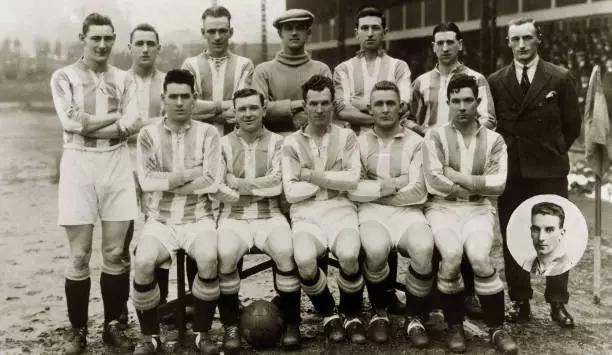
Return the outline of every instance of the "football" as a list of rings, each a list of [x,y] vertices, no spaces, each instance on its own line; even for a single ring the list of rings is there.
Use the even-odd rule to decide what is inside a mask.
[[[279,309],[273,303],[263,300],[256,300],[243,309],[240,320],[240,326],[243,337],[253,348],[258,349],[274,347],[281,337],[283,326],[283,320]]]

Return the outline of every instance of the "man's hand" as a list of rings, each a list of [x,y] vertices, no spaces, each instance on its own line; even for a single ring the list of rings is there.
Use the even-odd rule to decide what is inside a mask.
[[[295,130],[298,130],[304,127],[308,122],[308,117],[305,112],[300,112],[296,113],[298,114],[294,114],[292,119],[293,121],[293,125]]]
[[[313,169],[303,168],[300,170],[300,180],[307,182],[310,182],[311,179],[313,174]]]
[[[304,110],[304,108],[305,104],[303,100],[292,100],[290,104],[290,106],[291,112],[295,114],[296,113]]]
[[[464,199],[468,199],[472,194],[469,190],[459,185],[455,185],[454,189],[453,187],[453,192],[451,195],[451,196]]]
[[[363,112],[367,112],[369,111],[368,106],[368,102],[363,98],[354,97],[352,98],[351,99],[351,105],[358,109],[359,111]]]
[[[460,180],[459,174],[461,174],[455,170],[451,167],[449,166],[445,166],[443,169],[443,173],[447,178],[453,182],[458,184]]]
[[[227,186],[235,190],[238,190],[239,188],[239,184],[237,179],[233,174],[229,173],[227,173],[226,176],[226,182]]]
[[[393,195],[398,191],[397,187],[393,178],[389,178],[381,180],[381,196],[388,196]]]

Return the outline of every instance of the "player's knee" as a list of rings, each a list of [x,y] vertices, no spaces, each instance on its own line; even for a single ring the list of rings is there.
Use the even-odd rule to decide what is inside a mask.
[[[469,255],[468,253],[468,258],[473,270],[476,275],[487,275],[491,273],[492,266],[488,254],[482,253],[477,253],[474,255]]]
[[[198,266],[198,270],[206,267],[212,268],[216,268],[218,259],[217,250],[210,250],[213,248],[200,248],[196,251],[195,255],[191,255],[194,259]]]
[[[240,248],[237,243],[227,242],[223,242],[218,244],[218,260],[221,265],[225,265],[229,268],[234,269],[242,255],[240,255]]]
[[[102,252],[103,258],[105,264],[113,265],[122,263],[124,255],[124,250],[123,245],[115,245],[113,246],[108,246],[104,247]]]
[[[66,277],[70,279],[79,280],[89,277],[90,272],[89,268],[89,264],[91,252],[81,251],[71,255],[69,263],[66,269]]]
[[[317,256],[316,251],[312,248],[296,248],[293,252],[293,257],[298,268],[298,269],[303,270],[316,269],[317,265]]]

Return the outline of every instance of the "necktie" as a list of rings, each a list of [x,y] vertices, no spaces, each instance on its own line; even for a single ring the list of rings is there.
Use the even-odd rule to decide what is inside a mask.
[[[520,86],[522,90],[523,94],[525,94],[528,92],[530,85],[529,79],[527,73],[528,68],[525,65],[523,68],[522,75],[521,79]]]

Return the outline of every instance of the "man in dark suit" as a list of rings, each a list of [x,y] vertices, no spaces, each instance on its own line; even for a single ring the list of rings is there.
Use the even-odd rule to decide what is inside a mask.
[[[509,22],[508,39],[514,58],[513,63],[492,74],[489,79],[498,121],[498,131],[504,138],[508,147],[508,176],[506,189],[498,201],[499,218],[502,235],[506,278],[512,303],[509,313],[510,321],[527,321],[531,315],[529,301],[533,292],[530,282],[530,275],[517,264],[508,250],[506,228],[510,217],[515,208],[530,197],[541,194],[553,194],[568,198],[567,175],[569,171],[568,149],[579,135],[581,124],[575,81],[569,71],[539,58],[538,46],[541,42],[541,32],[533,19],[520,19]],[[574,327],[574,320],[565,307],[569,298],[567,287],[569,274],[565,271],[562,275],[547,277],[545,299],[551,306],[551,318],[563,327]]]

